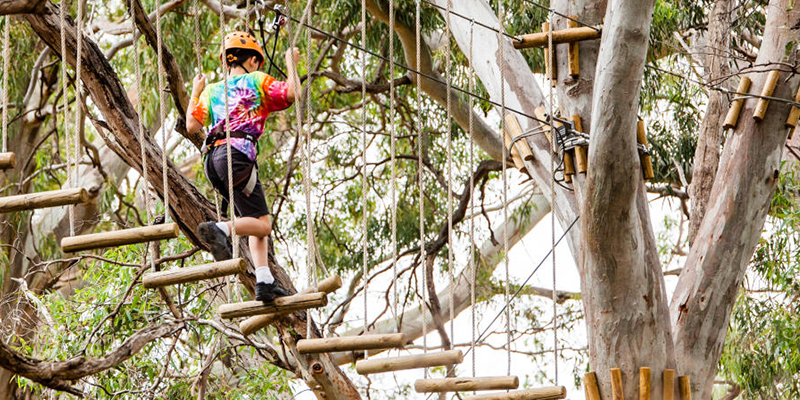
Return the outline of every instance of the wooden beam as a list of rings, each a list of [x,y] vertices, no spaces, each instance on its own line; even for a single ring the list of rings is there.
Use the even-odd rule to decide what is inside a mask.
[[[587,372],[584,376],[583,382],[585,391],[585,396],[586,400],[602,400],[599,390],[598,382],[597,378],[596,373],[592,372]]]
[[[177,237],[180,231],[178,225],[174,223],[169,223],[112,231],[76,236],[64,237],[61,241],[61,248],[64,253],[69,253],[88,250],[120,246],[174,238]]]
[[[266,303],[259,301],[251,301],[236,303],[224,304],[220,306],[218,310],[220,317],[228,319],[266,314],[276,314],[287,313],[306,309],[322,307],[327,305],[327,297],[325,293],[318,292],[307,294],[297,294],[278,298],[270,303]]]
[[[561,386],[554,387],[549,387],[534,389],[516,391],[469,396],[465,396],[463,400],[553,400],[566,398],[567,391],[565,387]]]
[[[557,64],[555,48],[555,40],[553,40],[553,48],[549,48],[549,41],[546,34],[550,31],[550,26],[549,22],[544,22],[542,25],[542,31],[545,36],[544,53],[545,71],[545,75],[550,81],[551,86],[555,88],[557,81]]]
[[[665,369],[663,373],[663,395],[662,400],[674,400],[674,383],[675,369]]]
[[[534,110],[534,114],[536,118],[542,121],[547,121],[547,116],[543,107],[539,106]],[[540,122],[541,126],[541,129],[544,129],[543,134],[546,136],[548,143],[551,143],[551,128],[549,124],[545,122]]]
[[[613,400],[625,400],[623,392],[623,384],[621,370],[620,368],[610,368],[611,379],[612,391],[612,396]]]
[[[510,147],[512,140],[508,132],[509,131],[504,131],[503,136],[504,134],[504,142],[506,149],[508,149],[511,157],[513,161],[515,167],[523,173],[528,174],[523,161],[516,147]]]
[[[240,329],[244,335],[250,335],[259,330],[269,325],[282,314],[278,313],[270,313],[268,314],[253,316],[241,322],[239,326]],[[329,294],[341,288],[342,284],[341,278],[337,275],[334,275],[324,280],[319,282],[316,287],[309,287],[298,293],[301,294],[307,294],[319,292]]]
[[[569,75],[574,78],[578,78],[580,74],[579,57],[579,42],[572,42],[568,44],[568,57]],[[574,19],[567,20],[568,28],[578,28],[578,23],[574,20],[577,20],[577,16],[570,16]]]
[[[771,70],[768,75],[761,92],[761,96],[771,97],[777,84],[780,73],[780,70]],[[753,118],[758,121],[760,121],[764,118],[769,105],[769,100],[764,98],[760,98],[754,111]]]
[[[15,153],[11,152],[6,152],[4,153],[0,153],[0,170],[10,169],[15,168],[16,164],[16,157]]]
[[[356,368],[357,372],[362,375],[412,369],[459,364],[463,362],[463,353],[459,350],[451,350],[434,353],[377,359],[363,360],[356,362]]]
[[[297,342],[297,349],[300,354],[321,353],[330,353],[344,351],[354,351],[376,349],[401,348],[407,344],[408,340],[404,333],[396,333],[392,334],[368,335],[327,338],[304,339]]]
[[[648,367],[641,367],[639,371],[639,400],[651,400],[651,369]]]
[[[797,125],[798,121],[800,118],[800,107],[792,106],[788,117],[785,125],[787,128],[791,128],[790,134],[789,139]],[[800,103],[800,86],[799,86],[794,99],[795,103]]]
[[[504,127],[506,128],[508,134],[510,134],[511,138],[516,138],[523,135],[523,131],[517,117],[511,113],[507,113],[505,117],[505,123]],[[526,139],[520,139],[514,144],[523,160],[528,161],[533,161],[535,158],[531,149]]]
[[[145,274],[142,280],[144,288],[155,288],[216,278],[239,273],[246,271],[247,265],[246,261],[240,258],[215,262],[194,266]]]
[[[84,203],[89,201],[89,196],[85,189],[81,188],[75,188],[71,189],[66,189],[41,192],[11,196],[0,197],[0,213],[4,213],[45,208],[75,204]]]
[[[588,146],[579,146],[575,148],[575,152],[576,166],[577,173],[586,173],[588,168]],[[576,131],[580,132],[584,132],[582,127],[582,123],[580,115],[571,115],[571,119],[575,126]]]
[[[460,378],[424,379],[415,381],[415,391],[419,393],[475,391],[484,390],[503,390],[516,389],[519,385],[519,379],[515,376],[500,376],[498,377]]]
[[[553,32],[553,44],[572,43],[587,40],[593,40],[601,38],[602,26],[595,27],[586,27],[570,28],[562,30],[557,30]],[[548,44],[548,35],[546,31],[537,33],[521,35],[520,40],[514,41],[514,47],[518,49],[537,47],[546,47]]]
[[[690,376],[686,375],[679,377],[679,388],[680,392],[681,400],[691,400],[692,398]]]
[[[640,156],[640,161],[643,174],[645,180],[649,180],[654,178],[654,173],[651,155],[648,154]],[[637,139],[638,143],[643,145],[646,147],[649,145],[647,140],[644,121],[639,120],[637,126]]]
[[[741,110],[745,99],[740,99],[732,102],[729,109],[723,124],[723,129],[733,129],[736,127]],[[746,76],[741,77],[741,78],[737,88],[738,93],[748,93],[752,81]],[[738,94],[737,94],[736,97],[743,96]]]

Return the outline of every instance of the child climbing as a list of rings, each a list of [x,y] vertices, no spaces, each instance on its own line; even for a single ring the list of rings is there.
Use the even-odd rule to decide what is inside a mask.
[[[268,265],[269,236],[272,229],[272,220],[263,189],[258,177],[256,161],[257,151],[257,141],[263,133],[266,118],[273,112],[287,109],[295,100],[295,94],[300,88],[295,88],[295,82],[299,82],[295,67],[300,58],[298,48],[289,49],[285,55],[289,83],[278,81],[269,75],[259,71],[265,59],[263,50],[253,36],[245,32],[233,32],[226,35],[224,42],[224,54],[219,54],[224,68],[228,69],[228,100],[232,175],[234,187],[233,201],[236,218],[235,228],[237,235],[248,236],[251,255],[256,268],[256,300],[267,302],[290,294],[276,284]],[[222,210],[227,211],[229,199],[228,178],[229,161],[227,156],[224,81],[205,86],[205,77],[202,73],[194,78],[192,94],[186,117],[188,132],[200,132],[203,126],[211,127],[203,150],[205,171],[210,182],[223,198]],[[210,249],[217,262],[232,258],[231,236],[232,228],[230,221],[216,222],[211,221],[202,223],[197,227],[201,238],[210,245]]]

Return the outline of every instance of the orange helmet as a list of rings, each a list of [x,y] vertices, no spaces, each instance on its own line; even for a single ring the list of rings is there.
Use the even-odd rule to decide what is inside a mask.
[[[224,45],[220,52],[220,60],[225,64],[224,58],[226,50],[235,48],[252,50],[257,52],[261,57],[261,62],[259,65],[259,69],[264,64],[265,58],[264,52],[261,46],[251,34],[241,31],[234,31],[226,35],[224,41]],[[237,60],[228,60],[232,62]]]

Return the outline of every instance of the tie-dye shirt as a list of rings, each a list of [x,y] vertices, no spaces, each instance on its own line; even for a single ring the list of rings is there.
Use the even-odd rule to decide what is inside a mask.
[[[228,81],[228,94],[230,130],[252,134],[257,140],[263,133],[266,119],[271,112],[278,111],[288,108],[290,104],[287,99],[287,83],[275,80],[272,76],[257,71],[249,73],[230,77]],[[210,126],[211,135],[218,134],[225,135],[225,109],[224,82],[220,81],[207,86],[199,97],[199,103],[192,112],[192,116],[205,126]],[[231,138],[231,146],[247,155],[251,161],[255,161],[257,152],[255,143],[243,138]],[[225,139],[214,142],[218,145],[225,144]]]

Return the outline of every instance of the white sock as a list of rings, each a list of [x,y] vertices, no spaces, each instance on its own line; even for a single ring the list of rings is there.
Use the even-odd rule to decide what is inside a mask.
[[[263,266],[256,268],[256,274],[257,282],[260,283],[272,284],[275,280],[268,266]]]
[[[229,226],[227,222],[218,222],[217,221],[216,226],[225,233],[226,236],[230,236],[230,230]]]

